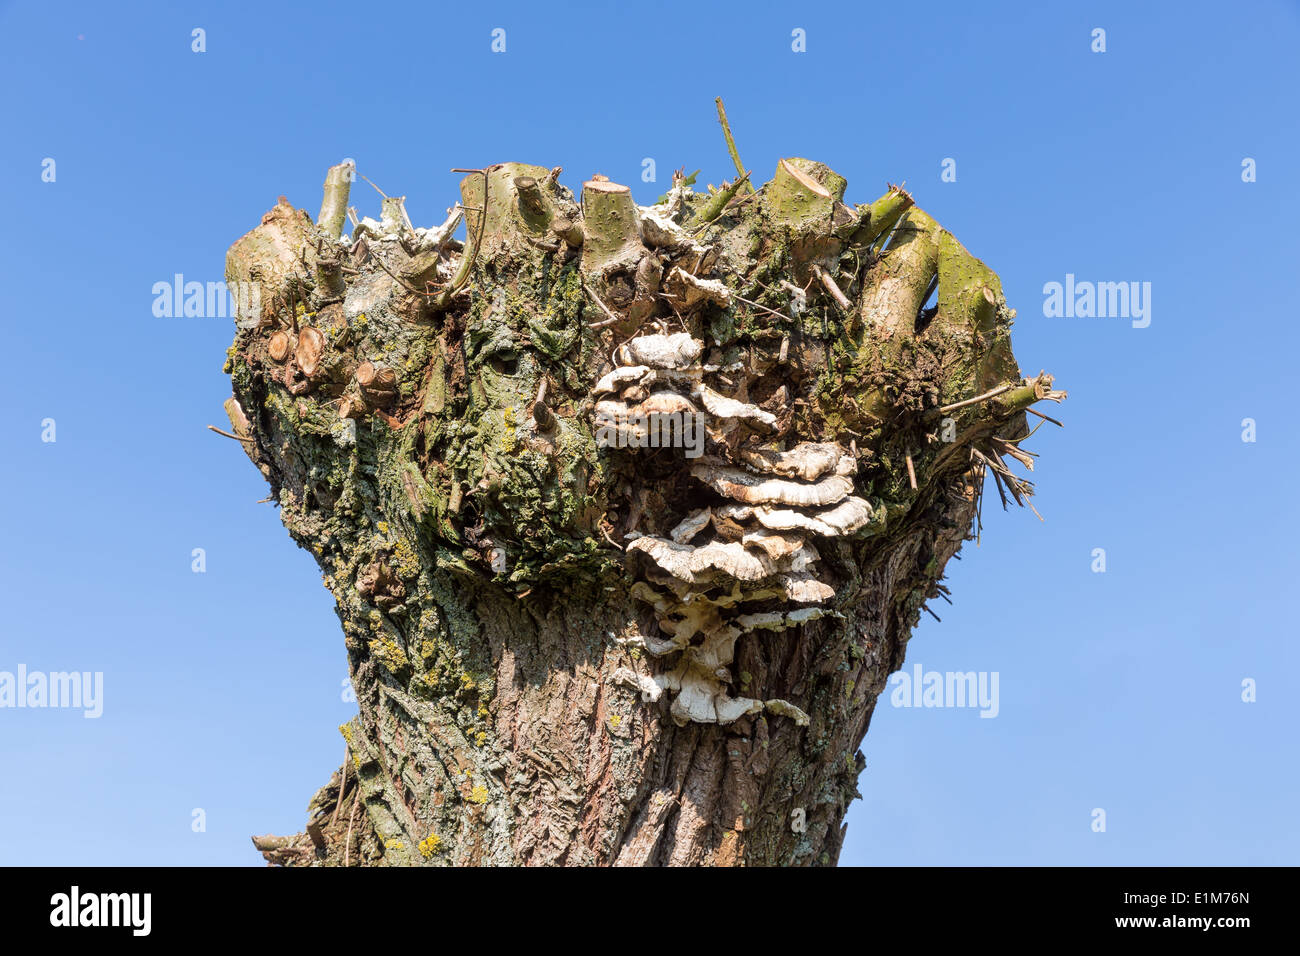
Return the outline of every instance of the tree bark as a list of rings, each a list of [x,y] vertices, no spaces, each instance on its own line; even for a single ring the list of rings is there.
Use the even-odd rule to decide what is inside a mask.
[[[1017,501],[1032,489],[1002,464],[1027,434],[1024,411],[1033,401],[1062,399],[1047,376],[1022,380],[1009,347],[1010,311],[995,275],[894,186],[872,204],[845,205],[845,180],[818,162],[785,158],[765,186],[697,192],[680,173],[658,205],[638,208],[626,188],[597,176],[575,198],[547,167],[508,163],[464,175],[461,207],[440,229],[412,229],[403,212],[365,220],[339,239],[351,168],[330,170],[319,223],[283,199],[227,253],[227,280],[260,288],[261,307],[243,315],[229,356],[231,428],[269,483],[291,537],[314,555],[337,604],[360,714],[342,728],[349,758],[312,800],[303,834],[254,839],[268,861],[288,865],[831,865],[837,860],[864,759],[859,748],[887,676],[899,667],[922,606],[940,593],[944,565],[970,536],[987,472]],[[619,447],[600,426],[615,412],[672,408],[705,423],[704,447]],[[461,211],[468,231],[463,246],[449,236]]]

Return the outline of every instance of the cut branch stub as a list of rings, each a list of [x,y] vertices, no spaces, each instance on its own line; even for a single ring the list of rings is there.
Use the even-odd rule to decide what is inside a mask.
[[[277,331],[271,337],[268,343],[268,353],[273,360],[277,362],[283,362],[288,356],[291,350],[290,345],[290,340],[288,334],[283,331]]]
[[[324,193],[321,208],[315,225],[330,238],[335,239],[340,238],[346,217],[351,182],[355,176],[355,166],[351,159],[329,168],[324,185]]]
[[[501,163],[489,167],[485,173],[488,193],[485,219],[483,214],[485,176],[477,172],[466,175],[460,185],[463,204],[467,207],[466,222],[471,243],[477,246],[478,254],[486,258],[500,254],[503,250],[518,253],[536,250],[536,246],[528,241],[549,239],[549,227],[552,214],[549,198],[545,196],[541,183],[546,180],[549,170],[543,167],[520,163]],[[521,194],[520,183],[524,187],[527,197]]]
[[[1000,281],[994,272],[972,255],[945,229],[939,236],[939,277],[937,295],[938,312],[937,320],[955,328],[963,328],[975,333],[988,334],[994,330],[999,299],[1003,298]]]
[[[247,321],[247,327],[264,326],[273,319],[277,298],[284,301],[290,288],[296,288],[307,275],[299,257],[304,249],[312,255],[319,235],[307,212],[293,207],[285,197],[280,197],[276,205],[262,217],[261,226],[240,238],[227,252],[225,275],[227,284],[232,288],[257,288],[261,311],[261,316],[240,316],[241,326]]]
[[[793,238],[792,247],[798,281],[804,282],[808,264],[817,261],[829,264],[841,251],[843,244],[838,237],[855,228],[862,216],[840,202],[847,182],[823,164],[797,158],[780,159],[774,178],[765,187],[763,197],[765,213],[775,226],[785,229]]]
[[[381,204],[381,212],[382,228],[385,234],[399,236],[412,233],[414,229],[404,206],[406,196],[389,197],[384,195]]]
[[[603,277],[620,268],[633,269],[646,251],[640,236],[638,214],[629,187],[600,179],[594,179],[584,183],[582,192],[583,238],[582,269],[588,274]]]
[[[358,387],[362,395],[372,406],[382,407],[390,403],[396,397],[396,375],[393,369],[376,365],[368,360],[357,366],[355,374]]]
[[[295,352],[295,360],[299,368],[309,378],[315,375],[319,369],[326,347],[325,337],[319,329],[310,326],[306,326],[299,330],[297,344]]]
[[[610,310],[628,326],[637,326],[662,305],[657,298],[663,273],[661,259],[648,251],[642,241],[637,207],[627,186],[610,182],[601,176],[584,183],[582,194],[582,224],[583,236],[580,269],[585,276],[590,290],[600,302],[602,310]]]
[[[995,397],[990,401],[998,417],[1009,417],[1039,401],[1047,400],[1059,403],[1067,397],[1068,392],[1053,389],[1054,380],[1052,376],[1041,373],[1038,377],[1025,379],[1024,384]]]
[[[948,335],[967,337],[975,364],[973,388],[982,391],[993,385],[1018,376],[1018,365],[1012,352],[1009,331],[1011,311],[1007,308],[999,279],[996,274],[972,254],[950,233],[945,230],[940,234],[936,321]]]
[[[222,403],[235,436],[240,439],[239,443],[251,461],[265,477],[270,478],[271,472],[267,462],[262,457],[255,440],[247,418],[238,400],[233,396]]]
[[[518,176],[513,181],[517,194],[522,213],[529,217],[543,221],[549,220],[550,214],[549,208],[537,179],[531,176]]]
[[[341,300],[346,292],[346,283],[342,272],[341,261],[337,255],[323,255],[315,262],[316,286],[313,300],[316,307]]]
[[[853,212],[844,207],[841,201],[847,184],[845,179],[823,164],[797,158],[779,160],[774,177],[765,192],[764,199],[769,215],[777,222],[796,232],[829,232],[833,227],[856,218]]]
[[[830,194],[836,203],[842,203],[848,184],[847,179],[822,162],[799,157],[788,157],[784,159],[786,165],[810,178]]]
[[[912,335],[919,312],[938,270],[939,228],[933,219],[918,209],[912,208],[899,223],[889,246],[880,260],[869,272],[860,306],[860,314],[865,325],[877,339]]]
[[[442,252],[439,247],[418,252],[400,269],[399,276],[403,282],[420,292],[425,292],[430,287],[438,283],[439,275],[438,269],[442,259]]]
[[[558,215],[552,221],[552,230],[554,234],[572,248],[577,248],[581,246],[583,241],[583,231],[581,225],[569,217],[562,215]]]
[[[532,408],[532,415],[539,432],[550,432],[554,430],[557,424],[556,417],[544,401],[534,401]]]
[[[890,185],[886,194],[867,206],[858,206],[859,213],[865,212],[868,218],[864,233],[856,237],[866,244],[872,244],[886,236],[905,212],[913,206],[913,200],[910,194],[901,187]]]

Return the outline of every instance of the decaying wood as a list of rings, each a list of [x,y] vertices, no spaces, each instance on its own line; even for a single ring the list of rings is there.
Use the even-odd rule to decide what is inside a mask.
[[[227,255],[227,280],[260,284],[266,315],[239,327],[229,361],[231,434],[268,479],[290,536],[314,555],[336,602],[360,715],[343,725],[348,763],[312,798],[303,835],[254,839],[268,861],[285,865],[549,865],[834,864],[864,759],[859,749],[874,707],[927,600],[944,594],[942,569],[969,536],[988,473],[999,492],[1025,503],[1032,487],[1007,465],[1032,466],[1024,414],[1034,402],[1061,400],[1050,376],[1022,377],[1009,347],[1011,317],[996,275],[892,185],[876,202],[847,206],[845,179],[817,161],[781,158],[767,184],[750,187],[719,100],[718,109],[738,179],[709,194],[681,171],[655,206],[637,206],[628,187],[593,175],[575,198],[551,167],[509,162],[466,172],[448,221],[426,230],[410,223],[401,197],[382,196],[381,218],[359,217],[344,237],[351,164],[331,168],[318,218],[282,200]],[[468,232],[463,246],[450,237],[462,215]]]

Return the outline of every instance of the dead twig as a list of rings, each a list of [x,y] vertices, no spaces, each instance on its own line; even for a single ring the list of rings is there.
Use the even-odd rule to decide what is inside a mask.
[[[621,318],[609,308],[591,288],[583,281],[581,281],[581,286],[584,291],[607,317],[607,319],[603,321],[589,325],[589,328],[599,328],[614,324],[622,320]]]
[[[824,288],[831,296],[843,312],[847,313],[851,311],[852,305],[850,301],[839,288],[828,272],[819,265],[814,264],[812,268],[814,273]]]
[[[245,438],[225,431],[209,424],[206,427],[210,430],[222,436],[243,442],[255,443],[255,439],[251,438]]]
[[[348,831],[345,840],[345,854],[344,867],[350,866],[350,851],[353,828],[355,822],[355,818],[361,795],[361,789],[358,787],[353,803],[352,809],[350,814]]]
[[[428,296],[432,294],[427,291],[422,293],[408,284],[396,275],[385,266],[381,258],[378,255],[372,254],[369,257],[380,266],[380,268],[401,286],[414,294]]]
[[[937,410],[941,413],[945,413],[983,401],[1000,395],[1016,386],[1011,383],[1006,383],[983,394],[958,402],[943,406]]]
[[[452,168],[451,173],[479,173],[483,178],[483,205],[480,211],[479,225],[476,234],[470,234],[467,226],[467,242],[473,240],[473,249],[462,252],[461,263],[447,288],[441,292],[434,304],[436,309],[443,309],[449,306],[452,298],[468,280],[483,242],[488,205],[489,179],[487,168],[479,169]],[[470,208],[460,204],[462,209]]]
[[[1024,408],[1025,411],[1058,426],[1064,428],[1063,423],[1033,408]]]
[[[789,320],[790,316],[744,298],[733,292],[731,294],[733,298],[751,307],[785,320]]]
[[[350,745],[345,743],[345,756],[342,767],[340,785],[338,797],[335,809],[331,817],[331,826],[336,823],[342,804],[346,789],[347,779],[347,770],[350,759]]]
[[[744,177],[746,173],[738,152],[726,114],[721,96],[715,98],[718,114],[730,156],[735,167],[737,175]],[[751,183],[746,183],[749,193],[755,192]]]
[[[607,542],[616,549],[620,551],[625,549],[615,541],[613,539],[602,524],[601,529],[602,534]]]

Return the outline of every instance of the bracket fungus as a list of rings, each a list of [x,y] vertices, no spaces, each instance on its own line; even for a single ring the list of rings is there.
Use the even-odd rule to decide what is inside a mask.
[[[809,537],[837,537],[856,533],[871,520],[870,504],[851,495],[857,463],[852,451],[832,442],[800,442],[787,451],[746,444],[733,454],[725,442],[718,442],[719,459],[688,466],[690,476],[714,492],[731,520],[728,529],[713,529],[713,507],[697,508],[663,536],[635,534],[627,552],[643,557],[646,586],[635,594],[654,606],[661,631],[672,635],[679,662],[657,678],[673,695],[671,713],[676,722],[725,723],[763,711],[767,701],[729,694],[735,641],[757,626],[780,631],[823,616],[820,609],[769,610],[773,603],[800,604],[824,602],[834,595],[833,587],[812,575],[820,557]],[[640,386],[654,368],[699,371],[702,377],[682,391],[701,400],[702,412],[676,391],[655,392],[657,410],[707,416],[710,435],[726,435],[737,422],[750,426],[752,441],[774,428],[777,417],[753,405],[715,392],[702,379],[710,372],[698,364],[705,345],[686,334],[636,336],[618,349],[619,366],[597,383],[597,393],[624,393]],[[597,424],[607,419],[614,407],[627,415],[628,406],[609,400],[597,403]],[[777,712],[807,723],[807,714],[783,700]],[[749,604],[768,609],[757,615],[747,609]]]

